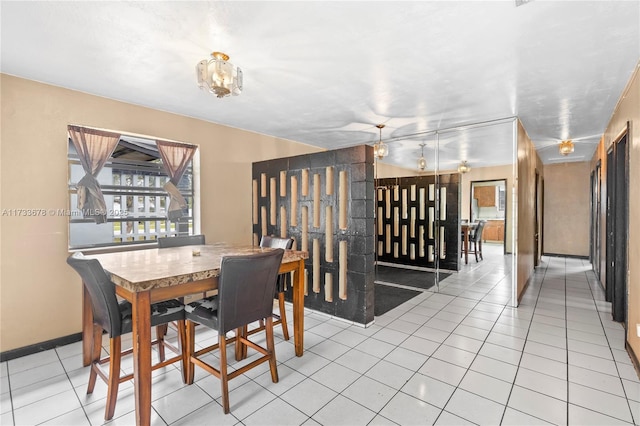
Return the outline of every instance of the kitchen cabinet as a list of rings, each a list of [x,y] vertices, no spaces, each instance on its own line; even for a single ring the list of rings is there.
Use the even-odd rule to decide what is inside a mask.
[[[504,220],[488,220],[483,230],[482,239],[485,241],[497,241],[501,242],[504,241]]]
[[[474,189],[474,198],[477,198],[478,207],[496,207],[496,186],[492,185],[490,186],[476,186]]]

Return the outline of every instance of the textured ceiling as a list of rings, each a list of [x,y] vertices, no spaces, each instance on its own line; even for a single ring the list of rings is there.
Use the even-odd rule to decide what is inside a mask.
[[[545,163],[589,160],[640,57],[640,3],[636,1],[535,1],[516,7],[515,1],[327,2],[191,2],[187,1],[135,2],[1,2],[1,72],[179,114],[330,149],[374,142],[378,139],[377,123],[386,123],[382,136],[391,146],[386,162],[414,168],[423,142],[430,169],[436,164],[435,143],[440,144],[437,160],[440,169],[453,168],[461,160],[468,159],[472,166],[510,163],[514,157],[511,142],[514,128],[507,118],[519,116]],[[238,97],[219,99],[197,88],[194,65],[215,50],[225,52],[244,72],[244,92]],[[568,137],[576,141],[575,153],[567,157],[558,156],[557,142]],[[484,125],[459,128],[476,122]]]

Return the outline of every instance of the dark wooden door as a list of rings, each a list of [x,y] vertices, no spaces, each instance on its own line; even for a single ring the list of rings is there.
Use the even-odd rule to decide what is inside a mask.
[[[606,287],[606,300],[612,302],[612,316],[614,321],[626,323],[627,315],[627,266],[628,202],[628,155],[627,132],[607,150],[607,205],[606,216],[607,220]]]
[[[615,246],[614,250],[615,256],[615,265],[612,308],[612,314],[615,321],[626,323],[627,271],[628,205],[628,154],[627,133],[616,143],[615,152],[615,196],[614,205],[615,215],[614,224]]]
[[[595,274],[601,282],[602,278],[600,273],[601,259],[601,238],[600,234],[601,230],[600,222],[601,203],[601,180],[600,176],[601,168],[601,163],[599,160],[595,169],[591,175],[591,228],[590,245],[591,247],[590,258]]]
[[[615,198],[615,163],[614,146],[612,145],[607,152],[606,173],[607,178],[606,181],[607,194],[606,199],[606,260],[605,283],[605,288],[606,300],[611,302],[613,297],[613,284],[615,280],[614,276],[615,242],[615,236],[614,232],[615,226],[614,202]]]

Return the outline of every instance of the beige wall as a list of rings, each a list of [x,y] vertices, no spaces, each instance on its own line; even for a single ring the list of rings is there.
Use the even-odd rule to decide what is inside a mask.
[[[602,159],[602,170],[603,200],[601,212],[602,234],[602,260],[606,258],[606,241],[604,232],[606,221],[606,151],[630,122],[630,131],[628,136],[629,156],[629,215],[628,246],[628,307],[627,316],[629,326],[627,332],[627,342],[637,359],[640,358],[640,338],[637,334],[637,326],[640,322],[640,262],[640,222],[634,219],[640,216],[640,162],[640,64],[638,64],[634,74],[621,97],[603,136],[603,143],[596,152],[592,164],[593,170],[598,159]],[[606,280],[605,264],[601,262],[601,281]]]
[[[557,164],[544,165],[544,178],[545,182],[544,197],[544,253],[582,256],[589,256],[590,184],[590,162],[568,162]]]
[[[0,74],[1,102],[0,209],[62,209],[68,207],[67,150],[67,124],[76,124],[181,141],[200,145],[202,231],[209,241],[251,243],[251,162],[314,152],[320,149],[302,144],[120,102]],[[64,217],[15,217],[3,215],[0,222],[0,351],[5,351],[77,333],[81,327],[81,290],[79,277],[64,263],[68,253],[68,219]]]
[[[405,168],[376,161],[374,164],[374,174],[375,178],[391,178],[396,177],[415,176],[419,176],[425,172],[420,172],[417,168],[413,169]]]
[[[543,173],[543,165],[535,150],[535,148],[519,119],[517,125],[517,149],[518,157],[517,172],[518,176],[517,191],[517,289],[517,297],[520,298],[534,271],[535,259],[535,192],[536,170],[542,177]]]

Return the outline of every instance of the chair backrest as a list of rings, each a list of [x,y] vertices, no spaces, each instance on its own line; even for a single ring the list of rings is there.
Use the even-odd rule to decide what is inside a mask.
[[[218,332],[223,333],[272,315],[273,307],[273,300],[278,273],[284,252],[282,248],[261,253],[226,257],[222,259],[218,285]]]
[[[178,247],[182,246],[195,245],[205,245],[205,237],[202,233],[198,235],[179,236],[167,237],[162,237],[157,239],[159,248]]]
[[[260,247],[280,248],[285,249],[291,249],[293,245],[294,240],[291,238],[280,238],[271,236],[263,235],[260,242]]]
[[[480,220],[474,231],[473,237],[473,241],[476,242],[480,241],[482,239],[482,235],[483,229],[486,223],[486,220]]]
[[[115,291],[115,285],[108,276],[98,260],[85,258],[81,252],[77,252],[67,258],[67,262],[80,276],[89,293],[93,311],[94,323],[99,325],[109,333],[110,337],[115,337],[121,334],[122,327],[121,318],[118,302]]]

